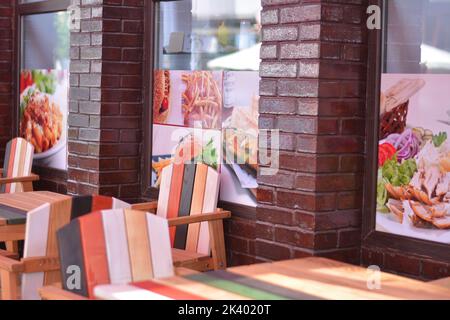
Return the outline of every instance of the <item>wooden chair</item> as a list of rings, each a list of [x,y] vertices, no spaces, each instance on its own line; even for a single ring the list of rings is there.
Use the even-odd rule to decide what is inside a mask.
[[[204,164],[172,164],[162,170],[159,198],[156,205],[156,215],[169,219],[170,231],[170,238],[173,249],[173,258],[176,267],[183,267],[201,271],[222,269],[226,268],[226,257],[224,241],[223,219],[231,217],[231,213],[217,208],[220,179],[218,172]],[[199,215],[214,214],[215,219],[198,223]],[[178,225],[176,221],[182,221],[188,224]]]
[[[1,292],[3,300],[14,300],[18,298],[18,276],[22,274],[22,288],[20,298],[27,300],[40,299],[37,290],[43,286],[55,283],[60,281],[59,262],[56,241],[56,231],[67,224],[72,220],[94,211],[131,207],[130,205],[115,198],[102,196],[86,196],[72,197],[60,195],[48,195],[44,193],[33,193],[34,197],[29,196],[30,200],[42,204],[33,210],[26,212],[25,233],[17,236],[25,240],[24,249],[24,257],[19,262],[15,253],[0,251]]]
[[[15,138],[8,143],[6,147],[3,170],[1,171],[2,177],[0,180],[0,193],[5,193],[24,192],[33,191],[33,181],[39,180],[39,176],[31,173],[34,153],[34,149],[33,145],[22,138]]]
[[[41,297],[46,300],[77,300],[94,297],[95,286],[109,284],[117,284],[126,287],[130,283],[140,282],[160,278],[170,277],[174,275],[174,269],[171,251],[168,220],[162,218],[150,213],[128,209],[120,209],[93,213],[82,217],[73,221],[58,232],[60,259],[62,274],[62,289],[55,286],[47,286],[40,290]],[[177,226],[185,223],[179,218]]]
[[[72,197],[55,193],[39,191],[41,192],[24,193],[4,194],[0,194],[0,242],[5,241],[8,252],[18,253],[18,241],[25,240],[25,229],[27,213],[37,208],[46,203],[51,203],[63,199],[72,199],[71,209],[71,219],[77,218],[78,216],[99,210],[118,208],[125,208],[130,207],[130,205],[115,198],[102,196],[78,196]]]

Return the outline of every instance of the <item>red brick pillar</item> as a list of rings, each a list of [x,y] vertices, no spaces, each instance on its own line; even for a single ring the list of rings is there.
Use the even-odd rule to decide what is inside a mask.
[[[70,193],[97,193],[115,196],[130,201],[138,200],[141,196],[140,181],[140,168],[143,113],[142,85],[143,77],[143,48],[144,2],[132,0],[115,1],[111,0],[97,0],[87,2],[81,6],[81,30],[72,34],[71,44],[72,48],[69,135],[69,181],[68,188]]]
[[[14,93],[13,76],[15,68],[14,69],[13,54],[13,36],[15,33],[13,25],[14,14],[13,3],[16,1],[10,0],[0,2],[0,147],[0,158],[3,160],[6,143],[12,138],[12,128],[13,116],[12,109],[14,105]]]
[[[344,0],[340,1],[263,0],[263,37],[261,77],[260,129],[280,129],[280,171],[274,176],[259,176],[259,184],[256,235],[256,255],[258,260],[277,260],[314,255],[331,257],[357,263],[360,257],[360,235],[364,142],[364,118],[366,67],[366,26],[365,13],[367,1]]]

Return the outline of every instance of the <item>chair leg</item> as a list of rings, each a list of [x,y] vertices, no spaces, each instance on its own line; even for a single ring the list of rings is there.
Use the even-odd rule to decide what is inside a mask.
[[[18,241],[8,241],[4,244],[6,245],[6,250],[9,252],[17,254],[19,253]]]
[[[226,259],[225,244],[224,235],[223,220],[217,220],[215,221],[209,221],[209,229],[211,245],[213,264],[214,270],[226,269],[227,263]]]
[[[13,273],[3,270],[0,271],[1,275],[1,296],[2,300],[17,300],[18,296],[18,275],[15,273]]]
[[[33,183],[31,182],[23,182],[22,184],[23,192],[32,192],[33,190]]]

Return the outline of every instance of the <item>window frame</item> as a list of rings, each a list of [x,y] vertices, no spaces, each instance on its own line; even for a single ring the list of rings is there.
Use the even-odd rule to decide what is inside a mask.
[[[157,11],[156,8],[158,2],[165,2],[162,0],[151,0],[145,2],[144,35],[144,79],[143,83],[144,97],[144,110],[143,114],[144,136],[144,141],[142,161],[143,163],[141,172],[141,192],[144,199],[157,199],[159,193],[158,189],[151,187],[151,169],[152,149],[153,115],[152,111],[153,91],[153,76],[156,48],[155,29],[156,15]],[[248,206],[229,202],[219,201],[219,207],[232,211],[234,216],[252,220],[256,219],[256,207]]]
[[[14,99],[15,103],[12,107],[14,108],[12,115],[12,132],[14,136],[18,136],[19,132],[18,122],[19,118],[18,112],[20,104],[20,76],[21,68],[22,46],[21,39],[22,41],[22,25],[21,21],[23,16],[56,12],[65,11],[71,6],[71,0],[43,0],[38,2],[28,3],[20,3],[20,0],[15,0],[16,9],[14,15],[14,19],[15,31],[13,35],[14,38],[13,43],[13,50],[14,54],[13,59],[15,70],[13,78],[14,84]],[[47,170],[64,173],[68,171],[52,168],[44,168]]]
[[[381,77],[383,70],[382,62],[385,49],[384,32],[387,25],[387,9],[386,0],[369,0],[369,5],[378,5],[382,9],[383,17],[382,30],[369,30],[368,51],[368,67],[366,103],[366,144],[367,142],[365,177],[364,175],[363,212],[362,235],[362,246],[384,250],[395,250],[406,254],[424,256],[422,257],[446,261],[450,261],[450,254],[449,245],[441,243],[404,236],[376,231],[376,192],[378,161],[378,142],[379,120],[379,112]]]

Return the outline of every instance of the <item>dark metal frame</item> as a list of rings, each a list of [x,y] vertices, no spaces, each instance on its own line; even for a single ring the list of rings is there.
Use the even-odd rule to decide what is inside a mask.
[[[378,155],[379,107],[380,93],[381,75],[384,69],[382,65],[385,41],[384,40],[383,30],[369,30],[369,47],[368,66],[366,126],[367,143],[366,156],[365,183],[363,202],[363,223],[362,228],[363,246],[376,248],[383,250],[396,250],[406,254],[417,255],[439,260],[450,261],[450,254],[449,245],[408,237],[381,232],[375,230],[376,222],[376,190],[378,163],[377,159]],[[380,5],[384,14],[383,21],[386,22],[386,0],[369,0],[370,4]]]
[[[71,4],[71,0],[44,0],[39,2],[27,3],[20,3],[20,0],[15,0],[15,5],[14,22],[15,30],[13,44],[14,59],[13,63],[15,68],[14,77],[15,104],[11,107],[15,108],[12,113],[12,121],[13,135],[18,135],[18,113],[20,101],[20,88],[19,84],[20,80],[20,74],[22,50],[21,38],[22,28],[21,20],[22,16],[55,12],[67,10]],[[62,170],[50,168],[44,168],[47,170],[52,170],[64,174],[68,171]]]
[[[144,141],[142,165],[142,194],[144,198],[155,199],[158,197],[158,190],[150,187],[151,183],[151,161],[152,139],[152,117],[151,106],[153,89],[153,76],[155,52],[155,47],[156,41],[154,31],[156,19],[156,7],[158,2],[162,2],[162,0],[150,0],[145,2],[145,30],[144,35],[145,39],[144,50],[145,54],[144,63],[144,82],[143,86],[145,103],[144,104]],[[233,212],[233,216],[239,216],[248,219],[256,219],[256,208],[227,202],[219,202],[220,207]]]

